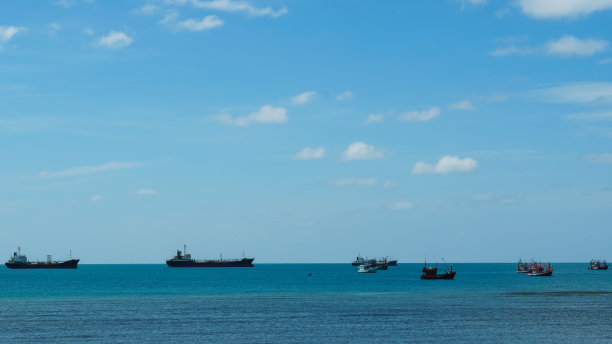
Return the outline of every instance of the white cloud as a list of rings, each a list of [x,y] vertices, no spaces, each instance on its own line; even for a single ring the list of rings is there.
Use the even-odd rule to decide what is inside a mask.
[[[405,210],[409,210],[413,208],[414,207],[412,203],[407,201],[400,201],[402,202],[397,202],[390,206],[390,209],[393,210],[399,210],[397,211]]]
[[[307,91],[309,92],[304,92],[295,96],[291,98],[292,103],[295,104],[305,104],[309,102],[315,97],[316,93],[315,91]]]
[[[336,99],[341,101],[344,100],[348,99],[353,98],[354,95],[353,92],[349,91],[346,91],[336,96]]]
[[[194,31],[198,31],[209,30],[218,27],[223,26],[224,22],[215,15],[209,15],[201,20],[188,19],[182,22],[179,22],[177,25],[179,29],[184,29]]]
[[[475,110],[475,108],[472,103],[468,100],[462,100],[449,106],[450,109],[459,110],[467,110],[465,111],[471,110]]]
[[[137,162],[113,161],[101,165],[95,166],[81,166],[69,168],[65,170],[54,172],[41,171],[39,175],[42,178],[51,178],[72,177],[93,174],[105,172],[110,171],[134,168],[139,167],[146,165],[146,164],[141,162]]]
[[[604,50],[608,47],[609,42],[605,40],[592,38],[582,39],[569,35],[565,35],[557,39],[548,41],[545,45],[537,47],[522,46],[512,46],[500,47],[490,53],[490,55],[496,56],[519,55],[553,55],[570,57],[571,56],[591,56]]]
[[[436,117],[440,114],[440,110],[438,107],[434,107],[427,110],[417,111],[412,111],[403,113],[397,116],[397,119],[401,121],[416,121],[420,122],[424,121],[428,121]]]
[[[396,185],[397,184],[389,180],[388,180],[384,182],[383,187],[383,188],[387,189],[394,188]]]
[[[151,15],[155,13],[159,10],[159,7],[153,4],[146,4],[142,6],[131,11],[132,14],[141,15]]]
[[[477,168],[477,161],[471,158],[461,158],[454,156],[444,156],[434,165],[420,161],[416,163],[412,170],[412,174],[443,174],[467,172],[472,171]]]
[[[582,160],[589,162],[598,163],[612,163],[612,153],[601,153],[597,154],[589,154],[582,156]]]
[[[95,194],[90,197],[90,201],[93,202],[101,201],[104,198],[101,195]]]
[[[344,161],[358,160],[369,160],[382,158],[384,154],[383,150],[378,150],[374,148],[374,147],[363,142],[355,142],[350,144],[346,150],[342,152],[342,157]]]
[[[579,39],[570,35],[565,35],[557,40],[549,41],[546,45],[546,51],[550,54],[567,55],[590,56],[605,49],[609,44],[607,41],[599,39]]]
[[[48,32],[50,36],[54,36],[57,32],[61,30],[61,25],[55,22],[51,22],[53,23],[49,24],[49,30]]]
[[[98,45],[108,48],[115,49],[125,47],[131,45],[134,39],[130,37],[124,32],[111,31],[106,35],[100,37],[98,41]]]
[[[234,117],[228,114],[224,114],[209,116],[208,119],[225,124],[239,126],[247,126],[253,123],[283,123],[287,121],[287,109],[280,107],[274,107],[270,105],[264,105],[257,111],[245,116]]]
[[[529,16],[540,19],[556,19],[566,17],[572,18],[583,15],[587,15],[593,12],[607,10],[612,8],[612,0],[519,0],[518,5],[521,8],[522,12]]]
[[[600,63],[598,64],[604,65],[612,63],[612,58],[607,58],[603,59],[597,62]]]
[[[83,32],[88,35],[90,36],[94,34],[93,29],[90,27],[88,27],[84,29]]]
[[[325,147],[321,147],[313,148],[308,147],[295,154],[294,158],[298,160],[304,160],[319,159],[323,157],[325,153]]]
[[[178,17],[179,15],[179,13],[175,11],[168,11],[164,17],[157,23],[161,24],[165,24],[174,23]]]
[[[340,179],[335,181],[334,184],[340,186],[353,185],[370,186],[374,185],[378,183],[378,179],[374,178],[347,178],[345,179]]]
[[[137,193],[135,194],[140,195],[154,195],[158,193],[154,190],[149,188],[141,188],[135,192]]]
[[[493,196],[493,194],[489,192],[490,193],[484,193],[476,194],[472,195],[472,199],[475,200],[480,201],[484,200],[488,200],[492,198]]]
[[[567,115],[566,118],[569,119],[576,120],[593,121],[612,120],[612,111],[604,111],[602,112],[579,113],[578,113]]]
[[[7,42],[13,38],[18,32],[22,31],[22,29],[14,26],[0,26],[0,42]]]
[[[597,102],[608,103],[612,102],[612,82],[583,82],[581,83],[572,83],[554,87],[537,90],[531,92],[531,96],[540,101],[554,103],[592,103]]]
[[[537,51],[532,48],[528,47],[508,46],[510,47],[504,47],[498,48],[494,51],[490,52],[489,54],[493,56],[497,56],[518,55],[529,55],[537,53],[535,52]]]
[[[66,0],[59,0],[54,2],[55,5],[68,9],[69,8],[73,5],[72,1]]]
[[[486,100],[486,101],[491,102],[503,102],[507,100],[509,98],[505,95],[501,95],[497,94],[499,95],[495,95],[489,96]]]
[[[381,122],[385,119],[384,118],[383,114],[369,114],[367,120],[366,119],[366,124],[369,124]]]
[[[286,6],[274,11],[271,7],[260,8],[252,5],[245,1],[227,0],[213,0],[209,1],[191,0],[191,4],[195,7],[227,12],[244,12],[254,17],[265,16],[276,18],[288,13]],[[178,1],[182,3],[186,1]]]

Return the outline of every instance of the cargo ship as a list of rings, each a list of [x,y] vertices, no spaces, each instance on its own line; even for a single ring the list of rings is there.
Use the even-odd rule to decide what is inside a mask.
[[[79,261],[79,259],[72,259],[72,256],[69,260],[63,261],[53,261],[51,255],[47,255],[47,261],[28,261],[27,256],[21,253],[20,247],[19,246],[17,252],[14,252],[12,257],[5,263],[6,267],[10,269],[76,269]]]
[[[192,259],[191,254],[186,253],[186,244],[183,251],[177,249],[177,254],[172,258],[166,260],[166,264],[170,267],[253,267],[254,258],[230,259],[223,259],[221,255],[219,260],[198,260]]]

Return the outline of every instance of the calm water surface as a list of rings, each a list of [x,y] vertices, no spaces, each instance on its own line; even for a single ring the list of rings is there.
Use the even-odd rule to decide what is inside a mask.
[[[419,279],[421,264],[402,264],[374,274],[358,274],[350,264],[258,264],[253,268],[169,268],[163,265],[82,265],[76,270],[11,270],[0,267],[0,343],[174,343],[437,343],[612,343],[612,271],[587,271],[587,264],[554,264],[555,270],[553,277],[532,277],[515,273],[516,264],[455,264],[456,279],[452,281],[423,281]]]

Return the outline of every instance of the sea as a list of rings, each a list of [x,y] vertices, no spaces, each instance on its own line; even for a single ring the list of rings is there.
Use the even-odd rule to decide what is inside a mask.
[[[516,273],[516,264],[452,264],[457,273],[454,280],[419,280],[423,264],[401,264],[373,274],[358,273],[351,264],[257,264],[252,268],[170,268],[164,265],[81,265],[75,270],[12,270],[0,267],[0,343],[612,343],[612,271],[588,271],[586,263],[555,263],[552,277],[534,277]]]

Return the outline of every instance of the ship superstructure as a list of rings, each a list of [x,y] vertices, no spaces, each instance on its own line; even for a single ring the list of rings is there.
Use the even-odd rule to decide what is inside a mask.
[[[186,245],[184,245],[184,251],[177,250],[177,254],[173,258],[166,260],[166,264],[170,267],[253,267],[254,258],[248,258],[244,257],[240,259],[223,259],[221,254],[219,260],[196,260],[192,258],[190,254],[186,252]]]

